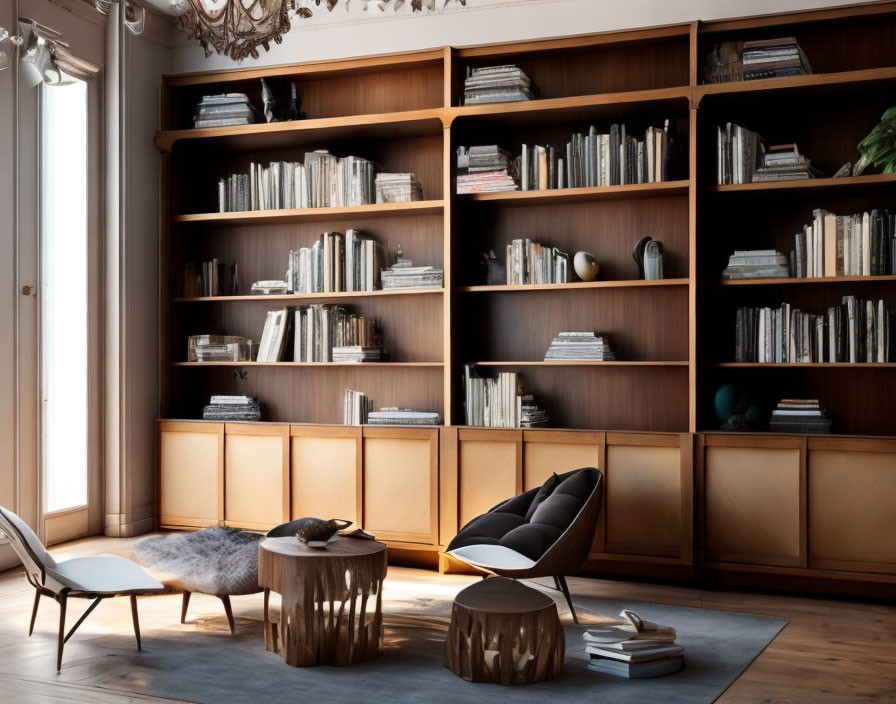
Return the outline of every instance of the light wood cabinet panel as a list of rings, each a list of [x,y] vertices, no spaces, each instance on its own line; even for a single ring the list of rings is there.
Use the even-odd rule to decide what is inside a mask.
[[[846,449],[814,449],[811,443],[808,458],[808,530],[810,567],[868,572],[896,573],[896,491],[896,443],[890,443],[890,451],[869,451]]]
[[[513,497],[522,491],[522,430],[468,430],[458,431],[458,530],[474,518],[485,513],[499,503]]]
[[[439,446],[437,429],[391,428],[365,428],[363,430],[363,523],[365,530],[372,532],[380,539],[421,543],[436,545],[438,538],[438,464]]]
[[[256,530],[268,530],[289,520],[289,426],[285,424],[229,424],[225,425],[225,506],[224,515],[225,525]]]
[[[707,446],[704,450],[705,546],[707,560],[711,561],[800,567],[804,558],[803,491],[805,469],[801,438],[774,438],[767,440],[755,437],[743,439],[748,445]],[[724,443],[728,438],[716,439]]]
[[[293,519],[312,516],[324,519],[339,518],[351,521],[360,526],[361,500],[361,428],[344,428],[299,427],[293,426],[291,430],[291,513]]]
[[[562,474],[569,471],[587,467],[602,469],[604,437],[604,433],[585,432],[581,433],[549,430],[524,430],[523,475],[523,492],[541,486],[553,473]]]
[[[158,427],[159,459],[159,522],[162,527],[205,527],[217,524],[224,517],[223,497],[224,423],[186,422],[159,422]]]

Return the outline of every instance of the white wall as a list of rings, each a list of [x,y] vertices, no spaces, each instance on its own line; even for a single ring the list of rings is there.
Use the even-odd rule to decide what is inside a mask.
[[[242,66],[279,64],[407,51],[450,45],[461,46],[593,33],[620,29],[790,11],[858,3],[862,0],[468,0],[466,9],[453,3],[440,13],[410,15],[405,13],[381,12],[347,13],[338,7],[330,14],[322,6],[311,20],[295,19],[291,31],[280,45],[273,44],[269,52],[261,51],[260,59],[243,61]],[[175,28],[172,34],[172,72],[177,73],[212,70],[238,66],[231,59],[214,54],[206,59],[200,45]]]

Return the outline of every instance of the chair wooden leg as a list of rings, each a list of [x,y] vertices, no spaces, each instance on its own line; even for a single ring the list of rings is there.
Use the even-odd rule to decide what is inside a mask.
[[[228,621],[230,629],[231,634],[235,634],[235,624],[229,595],[218,595],[222,602],[224,606],[225,611]]]
[[[104,597],[97,597],[84,612],[79,619],[69,631],[65,637],[63,643],[67,642],[72,636],[81,624],[97,606]]]
[[[564,575],[557,575],[556,578],[559,583],[570,609],[573,619],[576,624],[580,624],[573,604],[571,598],[566,580]]]
[[[137,644],[137,650],[142,651],[142,646],[137,606],[137,597],[133,593],[130,597],[131,609],[135,635]]]
[[[29,638],[32,634],[38,611],[39,604],[41,596],[40,590],[36,589],[35,592],[35,598],[28,632]]]
[[[183,593],[182,607],[181,618],[181,623],[184,624],[186,620],[187,613],[191,595],[191,592],[185,590]]]
[[[57,672],[61,671],[61,666],[63,651],[65,640],[65,622],[67,603],[67,598],[66,594],[62,594],[57,597],[57,599],[60,605],[60,614],[58,638],[57,649]]]

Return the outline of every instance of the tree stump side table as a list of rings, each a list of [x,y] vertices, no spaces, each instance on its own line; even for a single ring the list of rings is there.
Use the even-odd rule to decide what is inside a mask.
[[[287,664],[297,667],[325,664],[343,666],[376,658],[382,654],[383,629],[382,616],[382,586],[387,570],[386,545],[376,541],[335,536],[325,548],[312,548],[292,537],[267,538],[259,544],[259,584],[264,590],[264,625],[266,650],[281,654]],[[282,600],[279,624],[270,621],[268,604],[271,589],[281,594]]]
[[[453,605],[451,621],[445,645],[444,665],[458,676],[472,682],[492,682],[504,685],[533,683],[557,677],[562,672],[565,653],[565,638],[554,601],[542,593],[508,578],[489,578],[468,586],[458,594]]]

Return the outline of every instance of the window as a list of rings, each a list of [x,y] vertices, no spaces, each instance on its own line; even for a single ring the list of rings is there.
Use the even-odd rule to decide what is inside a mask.
[[[42,448],[44,509],[47,513],[86,505],[88,492],[88,176],[87,83],[75,79],[67,85],[41,86],[41,342],[40,353],[42,412]]]

